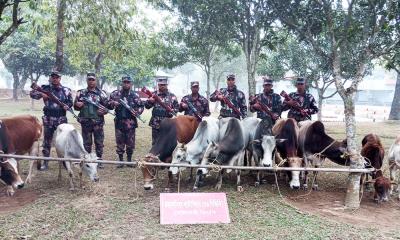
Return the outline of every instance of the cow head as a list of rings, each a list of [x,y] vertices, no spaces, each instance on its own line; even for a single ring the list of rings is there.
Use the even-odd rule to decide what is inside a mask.
[[[218,144],[213,141],[212,142],[211,141],[206,149],[201,162],[201,165],[205,165],[209,163],[211,160],[211,162],[215,161],[219,153],[219,148]],[[200,168],[197,170],[195,183],[193,189],[195,190],[202,185],[204,176],[208,173],[208,169],[206,168]]]
[[[280,143],[285,141],[285,139],[277,139],[276,140],[274,136],[264,135],[263,134],[262,139],[259,139],[253,140],[253,144],[257,145],[261,145],[261,147],[263,151],[263,155],[262,160],[260,163],[261,166],[267,167],[271,167],[273,162],[274,157],[273,157],[276,147],[276,143],[278,142]]]
[[[374,185],[375,191],[374,198],[377,203],[381,203],[383,201],[388,201],[390,195],[389,192],[391,187],[391,183],[389,179],[383,176],[383,174],[381,170],[378,170],[376,173],[377,178],[376,179]]]
[[[300,171],[291,171],[290,174],[290,183],[289,181],[290,188],[295,189],[299,189],[300,187]],[[298,157],[289,157],[287,161],[288,161],[288,165],[289,167],[298,168],[302,166],[302,163],[303,159]]]
[[[178,142],[176,147],[173,152],[172,156],[172,160],[171,163],[174,164],[179,164],[184,162],[188,162],[186,160],[187,152],[186,145]],[[179,168],[177,167],[170,167],[169,170],[174,175],[178,173]],[[180,168],[183,169],[185,168]]]
[[[151,166],[144,165],[143,167],[142,165],[142,170],[144,181],[144,190],[151,190],[154,188],[153,181],[155,178],[157,171],[155,167]],[[143,161],[148,162],[161,162],[159,158],[159,156],[154,155],[150,153],[144,157]]]
[[[83,164],[82,167],[84,173],[89,177],[91,181],[97,182],[99,179],[98,175],[97,174],[97,169],[98,163],[91,163],[83,162],[80,164]],[[85,161],[91,161],[98,160],[98,158],[95,153],[89,153],[91,154],[86,154],[84,157]]]
[[[12,187],[8,192],[9,195],[13,195],[14,192],[13,189],[18,189],[23,188],[24,184],[24,183],[20,176],[18,172],[17,161],[13,158],[3,158],[0,162],[0,178],[7,186],[11,186]]]

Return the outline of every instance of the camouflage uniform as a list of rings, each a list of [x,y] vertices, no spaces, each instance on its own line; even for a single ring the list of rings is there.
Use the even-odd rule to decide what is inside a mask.
[[[319,111],[314,98],[311,94],[308,93],[300,94],[296,92],[293,92],[289,94],[290,98],[299,103],[300,106],[310,115],[315,114]],[[284,111],[289,110],[288,114],[288,118],[292,118],[296,120],[298,122],[303,121],[308,119],[304,116],[297,110],[288,105],[286,101],[284,101],[282,105],[282,111]]]
[[[282,115],[281,114],[281,107],[282,103],[280,95],[273,92],[275,91],[271,90],[270,92],[266,93],[264,92],[256,95],[254,99],[250,101],[250,111],[253,112],[257,112],[257,118],[264,120],[264,119],[268,119],[273,122],[274,124],[276,120],[272,119],[269,114],[268,114],[261,110],[254,109],[254,104],[256,103],[256,99],[261,103],[267,106],[271,109],[271,112],[276,114],[278,116]]]
[[[181,100],[181,104],[179,108],[179,112],[180,112],[184,111],[184,115],[195,116],[196,116],[193,110],[188,107],[188,108],[185,109],[181,107],[182,103],[188,104],[189,101],[196,109],[198,113],[201,117],[210,116],[209,104],[208,100],[204,97],[200,95],[195,99],[194,99],[192,95],[185,95]],[[198,121],[201,121],[199,118]]]
[[[100,104],[106,107],[108,102],[107,99],[107,94],[102,90],[95,88],[95,90],[84,89],[78,90],[74,103],[74,109],[81,112],[79,114],[79,121],[81,125],[83,141],[85,149],[88,153],[92,152],[93,137],[95,145],[96,153],[98,158],[102,158],[104,145],[104,116],[97,113],[97,107],[89,103],[84,101],[83,98],[88,98],[95,102]],[[79,108],[76,104],[77,101],[85,103],[83,107]]]
[[[115,126],[115,135],[117,147],[116,153],[119,155],[123,155],[125,151],[125,145],[126,147],[126,152],[128,156],[128,162],[131,157],[135,148],[135,130],[138,126],[136,117],[131,114],[130,111],[120,104],[115,109],[116,116],[114,120]],[[140,116],[144,109],[144,105],[137,94],[131,90],[127,91],[121,90],[116,90],[111,93],[110,97],[110,101],[118,101],[125,98],[130,107],[132,107]]]
[[[44,115],[42,118],[44,131],[44,135],[43,148],[42,152],[44,157],[49,157],[50,155],[51,144],[54,132],[59,125],[67,122],[66,111],[60,106],[56,103],[49,99],[43,102],[45,105],[43,109]],[[61,86],[56,87],[52,85],[42,85],[41,88],[46,91],[53,93],[61,102],[66,104],[67,106],[71,108],[73,104],[73,101],[71,93],[71,89],[60,85]],[[30,91],[30,97],[34,99],[38,100],[42,98],[42,94],[35,90]],[[45,165],[47,169],[47,163],[45,160]]]
[[[244,119],[247,115],[247,108],[245,96],[243,92],[239,90],[238,90],[236,86],[235,85],[233,89],[223,88],[219,90],[227,99],[231,101],[234,106],[242,113]],[[220,115],[219,118],[232,117],[234,117],[240,119],[240,116],[239,116],[235,113],[233,109],[229,108],[224,102],[220,102],[222,107],[220,111]],[[210,97],[210,101],[212,102],[216,102],[217,100],[217,95],[215,91]]]
[[[149,109],[153,107],[152,112],[152,116],[148,125],[152,127],[152,145],[154,145],[155,141],[158,137],[160,125],[161,121],[166,118],[172,118],[173,114],[172,113],[168,113],[166,109],[165,109],[160,105],[157,102],[153,103],[149,102],[151,101],[146,101],[145,105],[146,109]],[[155,91],[153,94],[157,94],[158,96],[165,104],[170,106],[174,111],[174,112],[178,112],[179,110],[179,104],[177,100],[176,96],[168,91],[164,92]]]

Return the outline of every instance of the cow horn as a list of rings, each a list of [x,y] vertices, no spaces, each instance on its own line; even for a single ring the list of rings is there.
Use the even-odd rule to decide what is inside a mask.
[[[391,180],[391,185],[398,185],[399,183],[392,181]]]

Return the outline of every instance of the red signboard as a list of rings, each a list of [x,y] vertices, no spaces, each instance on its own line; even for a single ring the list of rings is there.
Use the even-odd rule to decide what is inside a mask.
[[[226,194],[224,193],[160,193],[160,224],[200,224],[223,223],[230,223],[229,211],[227,203]]]

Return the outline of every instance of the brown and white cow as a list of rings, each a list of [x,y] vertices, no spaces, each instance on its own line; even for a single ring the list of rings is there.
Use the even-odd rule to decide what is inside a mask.
[[[28,153],[31,155],[38,155],[39,142],[38,142],[42,132],[42,126],[36,117],[29,115],[24,115],[13,117],[1,119],[0,142],[0,151],[6,153],[22,155]],[[14,192],[13,188],[21,188],[24,184],[19,175],[18,172],[17,162],[13,159],[1,159],[1,179],[8,185],[7,190],[10,196]],[[33,161],[31,161],[29,173],[26,182],[30,182],[33,165]]]
[[[389,192],[393,193],[394,189],[398,194],[398,198],[400,201],[400,180],[398,175],[397,177],[397,173],[399,169],[400,171],[400,136],[399,134],[391,146],[389,150],[388,160],[389,160],[390,180],[394,182],[393,183],[397,185],[397,187],[395,190],[392,184],[391,191]]]
[[[303,164],[302,158],[298,157],[298,143],[299,129],[297,124],[294,119],[289,118],[287,119],[281,119],[276,122],[272,129],[273,134],[276,139],[284,139],[284,141],[276,142],[276,147],[279,154],[280,158],[275,158],[279,160],[277,160],[276,164],[280,164],[283,159],[285,161],[283,166],[292,167],[301,167]],[[290,180],[289,185],[292,189],[300,189],[300,171],[292,171],[288,172],[289,180]]]
[[[340,165],[344,165],[348,166],[350,163],[349,157],[343,154],[346,152],[347,144],[346,140],[341,141],[337,141],[328,135],[326,134],[324,124],[320,121],[306,121],[301,123],[299,134],[299,155],[302,156],[306,165],[311,165],[315,167],[319,166],[325,158],[327,158],[332,161]],[[308,181],[307,172],[305,172],[303,187],[305,190],[308,186]],[[314,175],[315,179],[313,189],[318,189],[318,183],[317,185],[316,175]],[[314,154],[319,154],[320,157],[315,157]]]
[[[170,163],[172,159],[172,154],[177,145],[177,141],[178,142],[186,144],[191,141],[196,131],[198,124],[199,124],[196,118],[191,116],[182,115],[171,119],[167,118],[163,120],[160,125],[160,131],[158,139],[157,139],[147,155],[145,156],[144,161],[152,162],[156,162],[160,161],[163,162]],[[153,189],[153,181],[155,177],[156,173],[156,168],[149,166],[144,166],[142,169],[144,180],[144,189],[149,190]],[[172,181],[173,176],[171,172],[168,172],[168,181],[167,190],[169,189]]]

